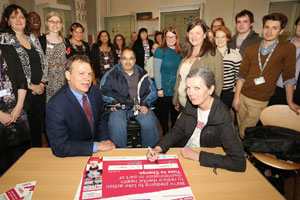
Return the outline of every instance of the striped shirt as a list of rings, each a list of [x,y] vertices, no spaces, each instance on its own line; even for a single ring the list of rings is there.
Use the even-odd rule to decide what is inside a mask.
[[[240,54],[237,50],[231,49],[228,48],[223,56],[224,74],[224,79],[223,90],[233,90],[233,89],[235,85],[235,79],[238,73],[242,58]]]

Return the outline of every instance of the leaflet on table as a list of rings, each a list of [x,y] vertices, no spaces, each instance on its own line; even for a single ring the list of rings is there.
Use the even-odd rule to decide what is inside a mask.
[[[102,169],[101,189],[95,188],[89,191],[82,190],[79,199],[103,199],[105,200],[141,199],[183,200],[191,200],[195,199],[183,171],[179,161],[176,155],[164,155],[159,157],[158,164],[149,162],[145,156],[127,157],[104,157],[101,163]],[[86,184],[86,174],[84,180],[83,178],[81,189],[84,188],[84,184]]]
[[[35,184],[36,186],[36,181],[30,181],[32,182],[20,183],[22,184],[17,184],[15,188],[13,188],[6,192],[0,195],[0,200],[31,200],[33,192],[34,192]]]
[[[76,194],[75,199],[80,199],[84,200],[91,199],[100,199],[102,196],[102,158],[100,157],[90,157],[85,168],[81,183],[79,190],[80,192]]]

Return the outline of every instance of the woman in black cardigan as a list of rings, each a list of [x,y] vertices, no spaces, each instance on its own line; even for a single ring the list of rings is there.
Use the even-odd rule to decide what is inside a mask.
[[[147,29],[145,28],[141,28],[139,31],[138,35],[138,39],[135,42],[132,48],[132,49],[135,53],[136,57],[136,64],[143,68],[147,65],[147,62],[150,57],[153,56],[151,50],[154,43],[151,39],[148,39]]]
[[[27,91],[27,83],[20,61],[16,52],[13,46],[9,45],[0,45],[0,76],[1,80],[0,85],[0,89],[2,92],[0,96],[0,176],[30,147],[31,143],[31,136],[27,119],[27,116],[24,110],[24,104],[25,98]],[[6,94],[3,94],[3,91],[10,91]]]

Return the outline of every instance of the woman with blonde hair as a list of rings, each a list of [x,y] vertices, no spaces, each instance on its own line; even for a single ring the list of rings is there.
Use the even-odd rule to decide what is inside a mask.
[[[222,56],[216,49],[213,43],[209,41],[207,34],[208,29],[205,21],[197,19],[192,23],[188,25],[187,31],[187,35],[181,52],[183,59],[180,64],[177,72],[177,76],[174,90],[174,94],[173,103],[178,111],[179,109],[179,104],[183,107],[185,107],[187,99],[185,81],[187,74],[192,70],[198,67],[205,67],[211,69],[215,75],[216,81],[216,86],[215,93],[219,96],[221,93],[223,86],[223,61]]]
[[[45,55],[49,65],[48,68],[48,83],[46,93],[46,97],[47,103],[53,95],[65,84],[65,77],[64,75],[66,59],[66,50],[65,39],[63,36],[63,31],[64,31],[62,23],[62,18],[59,13],[53,12],[49,12],[46,17],[46,35],[39,37],[40,42],[44,51]]]
[[[173,27],[169,27],[163,30],[163,39],[161,47],[157,48],[154,54],[154,75],[156,86],[157,86],[159,114],[158,116],[161,124],[164,136],[168,132],[169,128],[168,124],[169,114],[170,113],[172,127],[173,127],[177,118],[178,114],[173,105],[172,100],[174,92],[174,87],[176,80],[176,75],[181,59],[178,31]]]

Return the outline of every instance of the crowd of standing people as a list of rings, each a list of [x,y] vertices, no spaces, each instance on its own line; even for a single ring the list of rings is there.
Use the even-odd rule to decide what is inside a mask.
[[[177,28],[167,27],[162,31],[155,34],[154,41],[149,38],[147,29],[143,28],[131,34],[131,42],[127,45],[123,35],[118,34],[111,40],[109,31],[101,30],[91,48],[83,39],[84,27],[79,23],[73,23],[69,30],[70,37],[65,39],[62,16],[55,12],[48,13],[45,19],[46,33],[40,33],[41,19],[36,12],[27,13],[21,6],[11,4],[3,11],[0,27],[0,126],[0,175],[29,148],[42,146],[42,132],[46,131],[51,146],[55,155],[63,157],[89,154],[98,150],[109,150],[118,147],[126,148],[126,135],[127,115],[134,117],[140,123],[142,131],[142,147],[153,147],[154,155],[147,154],[149,160],[153,162],[160,152],[165,152],[176,143],[185,148],[181,152],[184,157],[198,161],[203,166],[223,168],[234,171],[244,171],[246,167],[241,142],[246,127],[255,126],[259,120],[260,112],[269,104],[285,103],[299,115],[300,95],[299,77],[300,63],[300,15],[295,22],[295,35],[290,42],[280,42],[279,38],[287,23],[287,17],[279,12],[263,16],[263,31],[261,37],[253,30],[254,17],[251,11],[245,9],[235,16],[237,33],[233,36],[221,17],[215,19],[209,28],[204,20],[198,19],[188,25],[185,40],[180,43]],[[68,131],[57,130],[65,123],[70,119],[63,119],[62,114],[53,108],[60,108],[61,101],[66,93],[75,96],[86,115],[90,137],[75,136],[68,136]],[[195,152],[189,148],[196,147],[216,147],[223,146],[227,155],[213,155],[207,152]],[[157,115],[162,128],[163,138],[159,140],[156,115],[150,108],[156,100]],[[105,141],[94,141],[94,131],[105,131]],[[76,140],[89,141],[89,143],[79,143],[90,147],[80,152],[80,145],[76,151],[71,151],[72,147],[77,148]],[[234,124],[229,110],[237,112],[237,130]],[[94,111],[104,112],[103,103],[108,104],[107,115],[95,115]],[[89,87],[100,102],[95,104],[95,98],[89,95]],[[94,124],[99,116],[100,129]],[[46,103],[49,114],[45,112]],[[94,104],[102,109],[93,108]],[[91,83],[100,87],[91,86]]]

